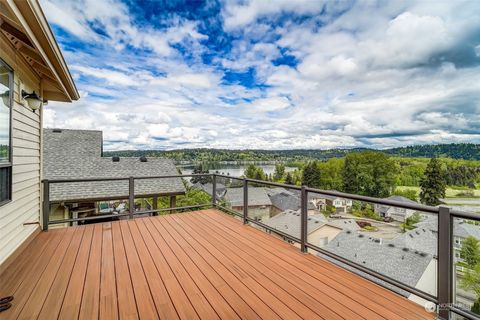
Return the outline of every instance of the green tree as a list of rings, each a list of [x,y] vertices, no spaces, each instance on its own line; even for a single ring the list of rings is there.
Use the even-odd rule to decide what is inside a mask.
[[[246,169],[244,172],[244,176],[247,178],[259,180],[267,180],[268,177],[267,176],[262,168],[254,165],[255,164],[250,164]]]
[[[254,179],[256,175],[258,168],[258,167],[253,164],[249,164],[245,170],[244,172],[244,176],[247,178],[249,178]]]
[[[192,187],[187,189],[185,195],[177,196],[176,203],[176,207],[180,207],[210,203],[212,199],[209,194],[201,190]],[[170,206],[169,197],[158,197],[158,209],[165,208],[169,208]],[[163,214],[167,214],[169,212],[163,212]],[[189,211],[187,209],[180,211]]]
[[[467,236],[462,243],[462,245],[460,253],[460,257],[471,267],[475,266],[475,265],[480,263],[480,240],[479,240],[472,236]]]
[[[282,181],[285,175],[285,165],[282,163],[277,163],[275,166],[275,168],[273,176],[273,181]]]
[[[290,172],[288,172],[285,179],[285,184],[293,185],[295,184],[292,176]]]
[[[402,227],[404,232],[407,230],[411,230],[415,229],[415,227],[414,225],[421,221],[421,215],[417,212],[415,212],[415,213],[406,219],[404,223],[401,223],[401,227]]]
[[[320,186],[320,180],[321,174],[320,169],[317,162],[316,161],[312,161],[312,162],[307,163],[303,170],[302,177],[302,185],[303,185],[314,188],[319,188]]]
[[[322,189],[331,190],[337,190],[342,191],[343,185],[343,179],[342,181],[344,166],[344,159],[333,158],[325,162],[323,162],[318,165],[321,173],[320,178],[320,183],[319,187]]]
[[[191,181],[192,184],[194,184],[198,182],[202,184],[204,184],[212,182],[212,177],[210,176],[193,176],[190,181]],[[196,166],[195,166],[192,172],[192,174],[207,174],[209,173],[208,169],[204,169],[202,165],[198,165]]]
[[[385,153],[368,151],[367,152],[353,153],[347,155],[345,159],[345,164],[342,177],[343,183],[343,188],[345,192],[381,198],[389,196],[394,189],[395,185],[396,167],[394,163]]]
[[[401,196],[405,198],[409,199],[413,201],[417,201],[417,191],[412,189],[407,189],[403,190],[399,189],[395,189],[395,191],[391,194],[394,195]]]
[[[421,202],[427,205],[435,206],[441,203],[440,199],[445,197],[446,185],[444,177],[444,173],[441,167],[440,161],[436,158],[432,158],[428,164],[425,171],[424,176],[420,183],[421,188],[420,197]]]
[[[464,289],[473,292],[476,296],[476,300],[472,307],[471,306],[471,311],[477,314],[480,314],[480,263],[477,263],[471,270],[467,270],[464,275],[460,282],[460,286]]]

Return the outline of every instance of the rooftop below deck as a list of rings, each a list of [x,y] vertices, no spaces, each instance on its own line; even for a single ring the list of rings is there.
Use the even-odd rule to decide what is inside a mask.
[[[320,319],[433,319],[435,314],[426,312],[424,308],[388,290],[313,255],[301,253],[296,247],[252,227],[244,225],[238,220],[215,209],[72,227],[40,233],[0,276],[0,296],[14,295],[13,306],[0,314],[0,319],[97,319],[141,318],[146,319]]]

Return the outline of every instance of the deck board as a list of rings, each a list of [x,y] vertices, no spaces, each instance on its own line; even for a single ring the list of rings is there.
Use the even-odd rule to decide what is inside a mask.
[[[74,227],[40,233],[25,250],[0,276],[0,294],[15,296],[12,308],[0,314],[0,319],[233,319],[433,319],[435,315],[427,312],[420,306],[388,290],[313,255],[300,253],[298,249],[274,237],[249,226],[217,210],[211,209],[200,211]]]

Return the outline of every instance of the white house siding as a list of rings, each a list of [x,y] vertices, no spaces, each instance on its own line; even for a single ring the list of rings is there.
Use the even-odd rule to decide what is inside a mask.
[[[41,188],[40,183],[41,171],[41,118],[40,111],[33,113],[31,109],[20,104],[20,83],[29,92],[33,90],[41,94],[40,80],[15,52],[2,34],[0,34],[0,56],[14,71],[14,103],[12,113],[12,161],[13,167],[12,172],[12,202],[0,207],[0,265],[38,228],[38,224],[23,225],[25,223],[38,222],[40,218],[40,208]]]
[[[432,259],[425,270],[422,276],[418,281],[415,287],[420,290],[434,296],[437,294],[437,259]],[[419,297],[412,294],[409,297],[409,299],[423,306],[425,306],[428,301],[424,299]]]

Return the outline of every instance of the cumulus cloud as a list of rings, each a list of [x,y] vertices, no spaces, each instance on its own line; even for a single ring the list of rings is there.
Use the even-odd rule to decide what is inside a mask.
[[[51,102],[45,109],[45,126],[104,130],[105,149],[167,149],[191,147],[230,148],[325,148],[361,146],[382,148],[420,143],[480,142],[480,21],[475,13],[480,11],[480,4],[472,1],[438,2],[391,2],[279,1],[271,2],[258,0],[210,2],[204,6],[176,6],[160,7],[160,3],[150,3],[148,9],[132,2],[83,0],[75,1],[45,0],[42,4],[63,49],[71,70],[82,93],[82,99],[71,105]]]

